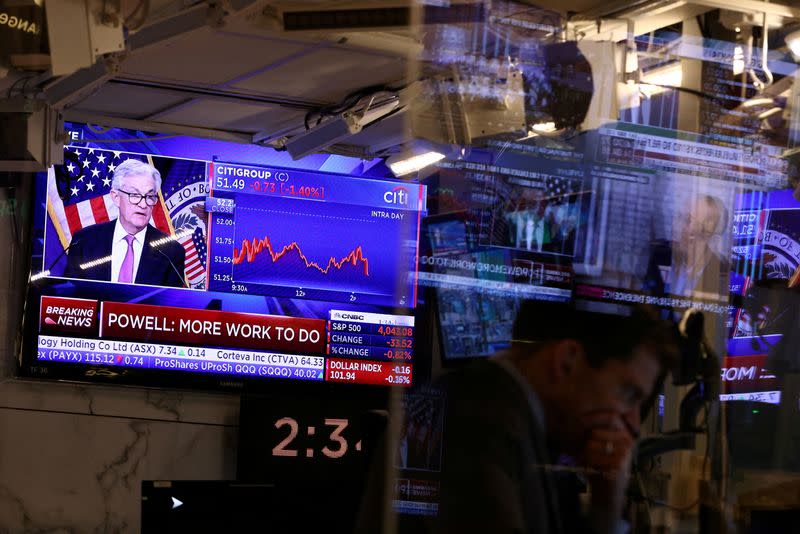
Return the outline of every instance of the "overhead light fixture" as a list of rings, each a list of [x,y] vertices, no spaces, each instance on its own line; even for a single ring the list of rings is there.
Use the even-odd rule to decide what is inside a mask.
[[[386,162],[393,174],[398,177],[410,174],[416,172],[445,158],[445,154],[433,150],[411,149],[387,158]]]
[[[321,152],[328,147],[362,130],[355,117],[341,115],[325,122],[321,125],[293,137],[286,144],[286,148],[293,160],[297,160],[308,155]]]
[[[364,127],[385,117],[398,109],[401,105],[400,98],[394,95],[373,106],[374,97],[358,109],[345,112],[289,139],[285,146],[292,158],[297,160],[309,155],[321,152],[331,146],[345,139],[362,131]]]
[[[526,140],[542,135],[550,134],[556,132],[557,128],[555,122],[550,121],[548,122],[542,122],[531,125],[526,135],[517,139],[517,141],[522,141]]]
[[[800,28],[786,35],[785,40],[787,46],[792,53],[795,59],[796,60],[800,61]]]
[[[758,115],[758,119],[763,120],[783,111],[783,109],[779,107],[775,107],[763,112]]]
[[[743,49],[741,45],[735,45],[732,63],[733,76],[737,76],[743,74],[745,70],[745,65]]]
[[[758,98],[753,98],[742,103],[741,106],[743,108],[747,108],[768,105],[774,104],[774,98],[760,97]]]
[[[531,127],[531,130],[536,133],[551,133],[556,131],[556,127],[555,122],[549,121],[551,122],[545,122],[533,124]]]

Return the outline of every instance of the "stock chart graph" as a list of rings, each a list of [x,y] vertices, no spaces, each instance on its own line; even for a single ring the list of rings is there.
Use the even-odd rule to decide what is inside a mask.
[[[382,206],[325,200],[289,198],[246,190],[230,196],[230,213],[215,215],[212,232],[210,260],[211,270],[209,288],[249,293],[397,306],[413,306],[415,281],[418,216],[413,211],[386,209]],[[374,196],[382,202],[382,193]]]
[[[264,252],[268,253],[273,264],[290,252],[295,252],[302,261],[305,267],[317,269],[321,273],[327,275],[331,268],[340,270],[348,263],[354,265],[363,264],[364,276],[369,276],[369,261],[364,255],[360,246],[338,261],[333,257],[329,258],[328,262],[324,268],[314,261],[309,260],[305,255],[297,242],[292,242],[276,253],[268,236],[260,240],[255,238],[251,241],[247,240],[243,241],[241,250],[234,248],[233,265],[239,265],[244,262],[253,263],[259,253]]]

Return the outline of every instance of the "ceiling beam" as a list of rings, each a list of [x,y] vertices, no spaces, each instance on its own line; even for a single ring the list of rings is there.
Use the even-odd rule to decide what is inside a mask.
[[[706,7],[746,13],[762,13],[789,18],[800,19],[800,7],[793,7],[788,5],[757,0],[684,0],[689,4],[705,6]]]
[[[273,97],[263,94],[246,92],[242,90],[223,88],[216,88],[212,86],[203,86],[192,84],[147,79],[127,74],[123,76],[113,78],[109,82],[114,84],[171,91],[183,96],[208,100],[215,100],[243,104],[268,104],[291,109],[308,110],[317,108],[331,103],[281,97]]]
[[[65,121],[78,122],[88,124],[94,124],[102,126],[123,128],[133,130],[203,138],[232,142],[248,144],[252,142],[252,134],[236,133],[231,131],[182,125],[163,122],[123,118],[76,111],[67,109],[61,112]]]

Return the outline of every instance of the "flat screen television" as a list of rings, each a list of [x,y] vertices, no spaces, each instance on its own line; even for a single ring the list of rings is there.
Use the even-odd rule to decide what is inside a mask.
[[[754,191],[738,195],[732,225],[733,239],[730,281],[731,295],[738,297],[736,306],[730,308],[727,350],[723,363],[721,379],[724,387],[720,396],[721,401],[746,401],[778,405],[781,400],[781,384],[784,373],[791,372],[793,333],[795,329],[798,296],[795,288],[799,263],[797,253],[800,236],[800,203],[794,199],[789,189],[768,192]]]
[[[174,158],[69,145],[63,163],[36,177],[30,281],[26,301],[21,352],[21,372],[24,376],[134,384],[240,389],[249,385],[306,382],[410,386],[414,379],[418,236],[420,220],[426,209],[425,185],[323,172]]]

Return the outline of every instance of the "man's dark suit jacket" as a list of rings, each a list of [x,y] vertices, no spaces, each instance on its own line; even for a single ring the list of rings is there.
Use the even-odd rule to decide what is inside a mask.
[[[169,236],[148,224],[136,277],[134,283],[164,286],[185,287],[183,278],[185,259],[185,252],[182,246],[173,239],[159,246],[157,250],[151,246],[152,242]],[[111,260],[85,270],[80,268],[81,264],[111,256],[116,220],[86,227],[73,235],[69,250],[65,276],[84,279],[111,281]]]
[[[527,392],[508,371],[495,362],[483,360],[449,373],[431,386],[444,394],[444,426],[439,498],[440,507],[437,517],[401,516],[397,531],[403,534],[577,534],[592,533],[580,510],[579,493],[583,488],[572,473],[554,473],[550,468],[552,453],[548,448],[545,432],[531,410]],[[387,484],[385,463],[387,442],[385,434],[378,442],[369,469],[367,488],[363,495],[356,534],[370,534],[380,531],[382,523],[383,491]],[[429,472],[420,477],[436,479],[438,474]],[[402,470],[398,476],[413,476]]]
[[[541,422],[537,420],[531,408],[528,392],[510,373],[495,361],[478,361],[445,377],[440,384],[446,395],[443,463],[442,467],[440,511],[435,533],[567,533],[588,531],[580,513],[578,497],[579,486],[573,474],[557,474],[550,469],[553,460]]]

